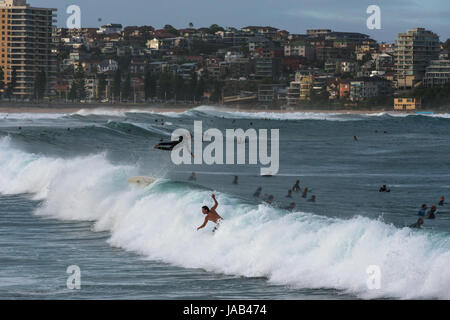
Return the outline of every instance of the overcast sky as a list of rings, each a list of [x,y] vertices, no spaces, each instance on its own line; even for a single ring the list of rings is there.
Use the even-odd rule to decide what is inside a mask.
[[[438,33],[442,42],[450,37],[450,0],[163,0],[32,0],[28,0],[32,5],[46,7],[53,7],[58,9],[58,25],[64,27],[67,19],[66,8],[72,4],[80,5],[82,12],[82,27],[96,27],[108,23],[120,23],[124,25],[151,25],[157,28],[161,28],[166,24],[171,24],[177,28],[188,27],[189,22],[193,23],[195,27],[204,27],[216,23],[225,27],[231,26],[240,28],[249,25],[270,25],[281,29],[285,29],[292,33],[305,33],[306,29],[327,28],[337,31],[354,31],[368,34],[378,41],[392,42],[398,33],[416,27],[424,27]],[[366,21],[368,17],[366,10],[369,5],[378,5],[381,9],[381,30],[369,30],[366,26]]]

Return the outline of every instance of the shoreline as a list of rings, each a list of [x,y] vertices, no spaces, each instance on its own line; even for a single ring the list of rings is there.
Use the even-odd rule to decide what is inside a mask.
[[[119,104],[88,104],[84,105],[80,104],[32,104],[12,102],[13,103],[0,103],[0,113],[3,114],[39,113],[68,114],[76,113],[84,110],[89,111],[99,110],[125,112],[149,112],[158,113],[163,112],[182,113],[200,107],[215,109],[218,111],[227,112],[258,113],[272,113],[276,114],[301,113],[343,114],[375,114],[384,113],[407,114],[415,114],[416,111],[409,112],[403,111],[395,111],[386,107],[374,108],[369,110],[359,109],[348,109],[318,108],[284,108],[280,109],[243,106],[231,105],[162,105],[145,105],[139,104],[135,105]],[[416,110],[422,112],[436,112],[433,110]]]

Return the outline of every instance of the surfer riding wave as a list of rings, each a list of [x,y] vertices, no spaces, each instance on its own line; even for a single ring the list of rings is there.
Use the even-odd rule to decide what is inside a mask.
[[[196,229],[199,230],[205,227],[209,221],[216,223],[216,225],[212,232],[215,233],[218,229],[223,221],[223,219],[216,211],[217,208],[219,204],[218,203],[216,199],[214,194],[212,194],[211,197],[214,201],[214,206],[210,209],[206,206],[202,206],[202,213],[206,215],[204,222],[201,226]]]
[[[167,142],[160,142],[160,143],[155,145],[154,148],[157,149],[165,151],[172,151],[176,148],[180,147],[181,146],[185,143],[185,140],[183,136],[179,136],[178,139],[178,140]],[[193,158],[194,156],[194,154],[189,150],[190,153]]]

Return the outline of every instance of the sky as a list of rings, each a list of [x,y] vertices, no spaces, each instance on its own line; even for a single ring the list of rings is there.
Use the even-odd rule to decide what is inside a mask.
[[[69,5],[75,4],[81,8],[82,18],[82,27],[96,27],[109,23],[120,23],[125,26],[142,25],[150,25],[156,28],[161,28],[166,24],[170,24],[177,28],[186,28],[191,21],[196,28],[209,26],[215,23],[225,27],[235,27],[240,28],[249,25],[268,25],[294,33],[305,33],[307,29],[331,29],[335,31],[351,31],[364,33],[379,41],[388,42],[393,42],[398,34],[416,27],[423,27],[438,34],[442,42],[450,37],[450,0],[164,0],[27,0],[33,6],[58,8],[58,26],[65,26],[68,15],[65,11]],[[366,22],[369,16],[366,12],[369,5],[379,5],[381,12],[381,30],[368,30]]]

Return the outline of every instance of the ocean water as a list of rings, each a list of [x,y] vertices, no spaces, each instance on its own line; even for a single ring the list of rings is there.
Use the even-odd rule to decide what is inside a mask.
[[[0,298],[7,299],[450,299],[450,204],[439,208],[436,221],[426,220],[423,230],[414,230],[407,227],[417,220],[417,212],[421,204],[436,205],[442,195],[450,199],[450,114],[435,115],[295,113],[288,114],[232,112],[205,106],[181,113],[128,110],[85,110],[72,114],[0,114]],[[195,120],[203,120],[203,128],[280,129],[280,170],[278,176],[260,177],[260,165],[173,165],[169,153],[151,148],[162,139],[167,140],[176,128],[192,129]],[[200,206],[212,204],[210,196],[214,191],[220,204],[217,211],[226,219],[213,237],[211,224],[197,233],[196,228],[204,221]],[[295,192],[292,200],[285,196],[297,179],[317,197],[316,203],[308,202]],[[70,290],[67,286],[67,267],[77,265],[81,271],[81,290]],[[144,188],[129,185],[127,179],[139,175],[158,177],[157,182]],[[368,266],[377,266],[380,271],[380,286],[375,289],[368,286]],[[258,186],[276,198],[272,207],[252,196]],[[379,193],[378,189],[385,183],[391,188],[391,193]],[[292,202],[297,204],[293,212],[282,209]],[[188,181],[191,172],[196,172],[197,182]],[[231,184],[235,175],[240,176],[238,185]]]

